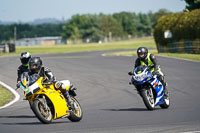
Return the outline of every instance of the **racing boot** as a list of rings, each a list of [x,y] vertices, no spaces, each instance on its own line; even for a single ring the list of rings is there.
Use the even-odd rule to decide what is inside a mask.
[[[66,104],[70,107],[68,108],[72,107],[73,102],[72,104],[73,101],[72,101],[70,96],[68,92],[65,88],[62,82],[58,81],[56,81],[55,86],[56,88],[60,90],[64,97],[66,101]]]
[[[72,109],[74,103],[69,94],[67,90],[64,94],[64,96],[66,100],[67,104],[70,110],[71,109]]]
[[[162,76],[160,76],[159,79],[161,82],[163,86],[164,90],[164,96],[168,97],[169,93],[168,95],[167,83],[164,81],[164,77]]]
[[[167,83],[165,81],[163,85],[164,89],[164,96],[167,97],[169,96],[169,93],[167,87]]]

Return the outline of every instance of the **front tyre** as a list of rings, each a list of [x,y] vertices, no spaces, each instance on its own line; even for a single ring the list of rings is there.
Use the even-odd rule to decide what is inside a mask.
[[[72,109],[70,113],[70,117],[69,115],[68,119],[73,122],[77,122],[81,120],[83,116],[82,108],[81,107],[79,103],[75,98],[71,96],[71,100],[72,99],[74,103]]]
[[[144,89],[140,91],[142,92],[140,92],[143,99],[144,103],[148,110],[153,110],[155,108],[154,101],[154,96],[151,88],[149,89]]]
[[[44,102],[42,98],[38,99],[35,99],[32,105],[33,112],[34,112],[36,116],[42,123],[47,124],[51,123],[51,122],[53,118],[50,108],[49,109],[48,104],[46,108],[45,107]]]

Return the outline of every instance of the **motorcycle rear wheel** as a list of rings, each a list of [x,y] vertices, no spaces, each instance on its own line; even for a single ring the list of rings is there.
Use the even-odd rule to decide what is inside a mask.
[[[81,107],[79,103],[76,99],[77,98],[75,98],[71,96],[72,101],[73,99],[74,105],[75,103],[77,107],[76,108],[78,109],[73,108],[70,113],[70,117],[69,115],[68,119],[73,122],[77,122],[81,120],[83,116],[82,108]]]
[[[155,107],[154,102],[154,96],[152,90],[153,89],[145,89],[140,92],[143,99],[144,103],[148,110],[154,110]]]
[[[47,124],[51,123],[51,122],[53,118],[50,108],[47,106],[47,109],[45,109],[44,104],[44,102],[42,98],[38,99],[35,99],[32,105],[33,112],[34,112],[36,116],[42,123]]]

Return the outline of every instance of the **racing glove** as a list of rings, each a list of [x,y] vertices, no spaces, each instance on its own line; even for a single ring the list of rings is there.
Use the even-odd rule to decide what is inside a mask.
[[[62,85],[63,83],[59,81],[56,81],[55,86],[57,89],[61,87],[62,87]]]
[[[127,75],[131,75],[129,76],[133,75],[133,72],[132,71],[127,73],[129,74]]]

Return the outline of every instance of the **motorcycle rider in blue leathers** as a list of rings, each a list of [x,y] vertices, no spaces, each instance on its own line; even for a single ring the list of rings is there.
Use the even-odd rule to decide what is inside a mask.
[[[153,75],[157,75],[157,76],[159,80],[163,85],[165,90],[167,85],[167,84],[164,80],[164,75],[161,71],[160,68],[160,64],[159,66],[156,58],[153,54],[149,53],[148,54],[148,49],[145,47],[140,47],[137,49],[137,53],[138,57],[135,62],[135,67],[133,68],[135,68],[141,65],[147,66],[151,66],[150,70],[149,70]],[[132,71],[127,74],[132,75],[133,75],[133,72]]]

